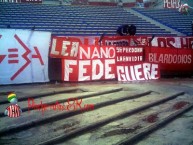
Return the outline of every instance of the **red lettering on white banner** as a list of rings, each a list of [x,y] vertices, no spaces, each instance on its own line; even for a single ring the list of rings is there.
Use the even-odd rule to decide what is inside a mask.
[[[32,58],[36,58],[39,59],[39,60],[42,66],[43,64],[44,66],[44,63],[40,53],[37,47],[34,47],[34,49],[36,53],[35,56],[33,53]]]
[[[22,56],[26,61],[26,63],[20,68],[18,70],[11,78],[11,80],[13,80],[27,67],[30,63],[31,62],[29,58],[28,59],[28,54],[32,53],[31,52],[31,51],[21,40],[17,35],[14,35],[14,37],[21,45],[25,50],[26,51]]]
[[[10,48],[9,47],[8,52],[9,53],[11,54],[8,54],[8,59],[9,58],[8,62],[9,64],[18,63],[19,62],[18,58],[18,54],[16,53],[18,53],[18,49],[16,48]]]
[[[0,44],[3,49],[0,48],[0,69],[3,71],[0,71],[0,84],[30,83],[33,82],[44,82],[49,81],[48,76],[48,50],[51,33],[47,32],[38,32],[34,31],[32,32],[28,30],[22,30],[8,29],[10,30],[5,29],[1,29],[0,31],[2,32],[2,36],[0,40]]]
[[[31,52],[31,51],[23,41],[22,43],[22,40],[16,35],[14,35],[14,37],[25,50],[25,52],[26,53],[22,54],[22,56],[26,62],[25,63],[25,64],[18,69],[19,70],[15,72],[11,78],[11,80],[14,80],[24,69],[25,71],[26,66],[27,68],[28,66],[31,62],[31,61],[28,57],[28,56]],[[33,53],[32,58],[38,58],[40,61],[41,65],[44,65],[44,63],[37,47],[34,47],[34,49],[36,53],[35,56]],[[18,53],[18,49],[16,48],[11,48],[7,50],[9,51],[7,52],[13,52]],[[8,61],[9,64],[13,63],[17,63],[20,61],[16,59],[12,60],[14,59],[11,59],[9,60]],[[13,58],[13,56],[17,58],[18,56],[18,54],[12,54],[8,55],[8,58]]]

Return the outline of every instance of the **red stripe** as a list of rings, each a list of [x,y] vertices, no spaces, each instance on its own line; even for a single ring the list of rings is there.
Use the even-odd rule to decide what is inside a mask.
[[[26,51],[22,56],[26,61],[26,63],[14,74],[11,78],[11,80],[14,80],[25,68],[29,65],[31,61],[28,57],[28,54],[32,53],[31,52],[31,51],[21,40],[17,35],[14,35],[15,38],[21,45],[25,50]]]
[[[8,57],[11,58],[18,57],[18,54],[9,54]]]
[[[10,110],[11,110],[10,106],[6,109],[8,110],[8,114],[7,114],[10,118]]]
[[[15,110],[15,106],[12,105],[12,117],[13,117],[17,116],[14,114],[16,114]]]
[[[12,108],[12,104],[9,109],[9,117],[13,117]]]
[[[14,106],[15,114],[14,113],[15,117],[17,117],[19,116],[19,113],[18,106]]]
[[[18,52],[18,49],[16,48],[10,48],[9,47],[8,52]]]
[[[14,63],[18,63],[20,61],[18,60],[8,60],[8,62],[9,64]]]
[[[11,105],[7,108],[8,112],[8,116],[13,118],[21,116],[20,115],[20,107],[17,105]]]
[[[37,55],[32,55],[32,58],[39,58],[41,65],[44,65],[44,63],[42,59],[41,54],[39,52],[37,47],[34,47],[34,49]]]

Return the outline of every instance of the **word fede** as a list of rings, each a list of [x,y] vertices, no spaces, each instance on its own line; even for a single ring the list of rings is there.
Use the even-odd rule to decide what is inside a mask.
[[[28,98],[28,112],[30,112],[30,110],[37,110],[42,111],[42,114],[44,114],[44,111],[50,110],[59,111],[64,111],[64,110],[68,111],[72,111],[80,109],[80,110],[84,111],[89,110],[93,110],[94,108],[94,104],[86,104],[82,105],[82,99],[72,98],[68,98],[67,102],[65,102],[62,104],[57,101],[53,104],[49,105],[51,104],[42,103],[42,101],[38,104],[37,102],[36,104],[33,98]]]
[[[75,47],[72,42],[67,43],[67,41],[63,41],[62,50],[57,50],[56,52],[56,48],[54,44],[53,50],[51,55],[59,56],[63,58],[62,60],[63,64],[63,77],[62,77],[64,81],[88,81],[92,80],[109,79],[114,79],[116,75],[115,74],[116,60],[115,62],[116,51],[114,47],[108,47],[90,46],[86,46],[82,45],[82,46]]]
[[[102,61],[99,59],[95,59],[97,60],[63,60],[64,62],[64,81],[68,81],[73,79],[70,79],[71,76],[75,76],[73,75],[76,74],[79,76],[76,76],[78,81],[93,80],[98,80],[102,78],[103,77],[106,79],[110,79],[115,78],[115,73],[113,70],[113,69],[115,66],[115,59],[106,59]],[[79,70],[78,71],[78,72],[75,71]]]
[[[158,64],[144,63],[142,64],[141,64],[130,66],[117,66],[117,70],[118,78],[119,81],[126,81],[143,80],[148,80],[155,79],[159,78]]]

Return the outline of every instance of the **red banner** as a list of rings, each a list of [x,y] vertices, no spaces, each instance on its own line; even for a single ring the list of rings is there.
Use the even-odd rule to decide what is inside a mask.
[[[136,37],[135,36],[129,37],[123,37],[117,36],[111,37],[103,36],[103,38],[95,37],[54,37],[52,41],[50,53],[50,57],[56,57],[61,58],[63,63],[62,66],[63,73],[62,80],[65,81],[83,81],[100,80],[117,79],[120,81],[150,80],[154,79],[158,79],[160,76],[160,72],[185,71],[193,71],[193,64],[192,60],[193,54],[193,49],[182,49],[185,48],[192,48],[193,37],[152,37],[148,36]]]
[[[147,48],[149,47],[145,48],[145,54],[146,56],[145,61],[147,62],[154,63],[158,63],[160,66],[160,70],[163,71],[192,71],[193,69],[193,60],[192,62],[193,54],[193,50],[189,49],[183,49],[165,48]]]
[[[116,48],[111,46],[107,47],[108,46],[99,47],[101,46],[93,46],[81,45],[78,50],[78,54],[76,58],[72,59],[66,58],[68,59],[62,59],[62,71],[63,69],[62,75],[63,73],[62,80],[65,81],[81,81],[102,80],[117,79],[120,81],[151,80],[160,78],[159,67],[159,65],[155,63],[147,63],[143,62],[144,58],[143,49],[142,47],[116,47]]]
[[[124,46],[141,46],[141,47],[145,46],[149,46],[167,48],[189,48],[193,49],[193,37],[163,37],[145,36],[117,36],[115,37],[104,37],[102,43],[104,45]]]
[[[71,55],[68,51],[70,52],[72,48],[77,48],[79,44],[88,45],[93,45],[98,46],[96,45],[105,46],[131,46],[140,47],[149,46],[167,48],[188,48],[193,49],[193,37],[168,37],[140,36],[103,36],[102,38],[98,37],[91,36],[89,37],[59,37],[55,36],[52,38],[50,56],[53,57],[64,57],[66,55]],[[65,53],[67,52],[68,54]]]

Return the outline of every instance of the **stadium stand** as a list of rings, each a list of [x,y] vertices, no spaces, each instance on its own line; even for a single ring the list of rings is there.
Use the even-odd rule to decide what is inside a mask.
[[[116,35],[116,30],[120,25],[125,24],[135,24],[137,28],[137,32],[136,35],[166,35],[168,36],[175,35],[168,31],[155,25],[150,22],[143,19],[127,11],[120,7],[112,6],[86,6],[56,5],[35,4],[13,3],[0,3],[0,28],[7,28],[8,24],[11,28],[20,29],[34,29],[40,31],[51,31],[53,35],[59,35],[74,36],[81,35],[98,36],[104,33],[108,35]]]
[[[192,34],[191,24],[193,16],[193,12],[191,10],[188,15],[184,15],[180,13],[179,13],[177,9],[147,9],[131,8],[134,10],[159,22],[178,31],[187,35],[187,36],[191,36]]]

